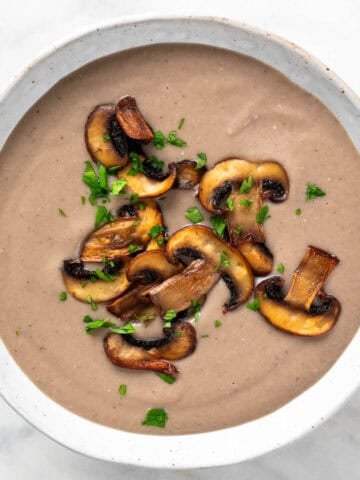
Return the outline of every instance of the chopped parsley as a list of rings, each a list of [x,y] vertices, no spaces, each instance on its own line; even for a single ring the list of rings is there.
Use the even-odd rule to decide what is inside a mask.
[[[247,308],[253,311],[258,311],[260,307],[261,303],[260,299],[255,299],[251,302],[247,303]]]
[[[107,172],[109,175],[113,175],[121,168],[123,168],[119,165],[114,165],[116,166],[107,167]]]
[[[230,262],[228,253],[225,251],[223,251],[220,256],[220,259],[218,264],[215,269],[215,271],[218,271],[222,267],[226,267],[230,266]]]
[[[176,310],[170,309],[165,312],[164,319],[165,321],[164,328],[171,328],[172,325],[172,321],[176,318],[177,314]]]
[[[250,176],[246,179],[244,179],[239,189],[239,193],[249,193],[253,185],[253,178],[254,177]]]
[[[59,295],[59,300],[62,301],[66,301],[67,299],[67,293],[66,291],[62,291]]]
[[[116,281],[115,280],[115,275],[113,275],[98,269],[97,268],[94,272],[94,274],[97,278],[106,282]]]
[[[134,176],[140,172],[143,172],[143,166],[140,158],[138,154],[134,152],[131,152],[129,155],[132,166],[131,167],[128,171],[127,174],[131,176]]]
[[[244,228],[240,225],[239,225],[235,228],[235,232],[239,235],[242,233],[243,229]]]
[[[66,217],[67,217],[67,214],[64,212],[65,211],[60,208],[58,208],[58,211],[61,216]]]
[[[167,141],[165,136],[161,131],[157,131],[154,133],[154,137],[152,142],[153,144],[156,149],[163,149],[166,145]]]
[[[87,300],[87,303],[90,304],[92,311],[96,311],[98,308],[98,306],[96,302],[94,302],[94,301],[90,295],[89,295],[86,300]]]
[[[125,190],[127,186],[127,182],[126,178],[120,178],[112,183],[111,188],[111,193],[114,195],[119,195],[120,193],[124,193],[124,188]]]
[[[114,327],[112,326],[109,328],[112,333],[121,334],[125,334],[125,335],[134,333],[136,330],[134,326],[130,323],[127,324],[121,327]]]
[[[201,337],[199,338],[208,338],[209,336],[209,334],[204,334],[199,336]]]
[[[299,208],[297,208],[295,212],[296,215],[299,216],[302,214],[302,210]]]
[[[112,221],[114,221],[114,217],[111,213],[105,206],[99,206],[96,211],[95,218],[95,228],[99,227],[102,223],[108,223]]]
[[[187,209],[185,215],[184,213],[185,218],[189,220],[194,224],[196,224],[202,222],[204,219],[204,217],[200,211],[196,206],[192,206]]]
[[[131,204],[135,204],[138,200],[139,198],[139,194],[135,193],[131,195],[129,199],[129,200]]]
[[[230,212],[234,211],[234,203],[232,198],[230,197],[229,196],[226,200],[226,204]]]
[[[138,202],[137,203],[137,208],[142,211],[146,209],[146,204],[144,202],[140,201]]]
[[[86,197],[85,196],[81,196],[81,201],[82,205],[85,205],[86,201]]]
[[[152,240],[156,238],[161,234],[164,232],[164,227],[158,224],[154,224],[156,225],[153,225],[148,233],[148,234]]]
[[[256,222],[259,224],[263,224],[266,220],[270,218],[270,215],[268,215],[269,210],[269,206],[268,205],[264,205],[259,211],[256,216]]]
[[[242,199],[243,200],[240,200],[239,204],[241,205],[239,206],[250,207],[252,205],[253,201],[248,199]]]
[[[117,326],[107,318],[103,319],[99,319],[95,320],[93,319],[88,315],[83,318],[83,321],[86,325],[86,333],[90,334],[94,331],[100,328],[109,328]]]
[[[165,243],[166,239],[162,237],[163,238],[158,238],[156,241],[156,242],[158,246],[161,246]]]
[[[97,173],[94,168],[90,161],[85,161],[85,169],[82,178],[83,182],[87,185],[90,191],[89,200],[92,205],[96,205],[96,199],[101,198],[108,198],[109,189],[107,183],[107,172],[104,166],[100,165]]]
[[[215,326],[215,328],[220,328],[218,327],[222,326],[222,322],[219,320],[215,320],[214,324]]]
[[[210,217],[210,222],[216,234],[221,238],[225,237],[224,236],[225,231],[226,227],[226,221],[223,217],[216,215]]]
[[[201,306],[196,300],[191,300],[191,305],[194,316],[194,319],[196,323],[200,320]]]
[[[317,197],[321,197],[326,195],[326,191],[325,193],[320,187],[315,184],[311,183],[309,183],[307,184],[306,195],[306,199],[307,201],[315,199]]]
[[[160,160],[156,157],[155,156],[151,156],[148,161],[151,167],[157,170],[164,168],[165,164],[165,162],[161,160]]]
[[[283,263],[279,263],[277,266],[277,272],[281,274],[283,274],[285,270],[285,267]]]
[[[123,384],[121,384],[118,389],[119,394],[123,396],[125,396],[127,391],[127,385]]]
[[[104,134],[103,136],[103,140],[106,144],[109,140],[110,141],[111,138],[110,137],[108,134]]]
[[[148,410],[146,416],[147,417],[143,420],[142,425],[159,427],[160,428],[164,428],[166,424],[168,419],[168,415],[166,411],[162,408],[154,408]]]
[[[177,132],[178,131],[174,130],[168,133],[167,142],[168,143],[179,148],[187,146],[187,143],[183,140],[177,137]]]
[[[169,384],[173,384],[176,380],[176,378],[170,375],[164,373],[158,372],[155,374],[162,379],[165,382]]]
[[[137,245],[132,243],[130,243],[128,247],[129,254],[130,252],[131,254],[136,252],[140,250],[142,248]]]
[[[206,166],[207,162],[207,156],[205,153],[201,152],[197,154],[198,159],[197,162],[195,169],[200,169]]]
[[[178,130],[179,130],[183,127],[185,120],[184,116],[183,118],[180,119],[178,126]]]

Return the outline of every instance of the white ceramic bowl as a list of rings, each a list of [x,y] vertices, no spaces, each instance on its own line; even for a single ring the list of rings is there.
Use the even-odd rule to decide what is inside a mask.
[[[54,402],[40,391],[17,366],[2,342],[0,342],[0,394],[22,416],[40,430],[58,442],[74,450],[95,458],[144,466],[170,468],[210,467],[239,462],[262,454],[290,442],[319,424],[344,402],[360,383],[360,334],[358,333],[330,371],[312,387],[283,407],[271,414],[246,424],[213,432],[178,436],[155,436],[129,433],[102,426],[77,416]],[[279,70],[293,81],[319,98],[339,119],[358,148],[360,144],[359,120],[360,114],[360,101],[346,86],[323,65],[293,44],[272,35],[229,20],[209,18],[172,18],[133,19],[103,27],[68,40],[60,46],[55,46],[45,55],[25,70],[0,101],[0,147],[4,144],[11,131],[27,110],[51,87],[62,78],[87,63],[120,50],[157,43],[179,42],[204,44],[220,47],[251,56]]]

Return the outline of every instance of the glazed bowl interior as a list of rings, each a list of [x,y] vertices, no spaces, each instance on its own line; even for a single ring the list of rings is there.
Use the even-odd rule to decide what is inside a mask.
[[[358,332],[335,364],[324,377],[304,393],[273,413],[242,425],[212,432],[188,435],[162,436],[135,434],[113,429],[89,421],[74,414],[57,404],[40,391],[19,368],[1,341],[0,344],[0,392],[4,399],[20,414],[40,430],[58,442],[74,450],[95,458],[143,466],[167,468],[185,468],[218,466],[242,461],[262,454],[290,442],[320,423],[345,401],[358,385],[360,377],[360,336]],[[210,18],[143,18],[110,25],[87,32],[68,41],[60,46],[55,46],[45,55],[24,71],[0,101],[0,145],[3,146],[11,131],[29,108],[58,81],[83,65],[107,55],[131,48],[160,43],[194,43],[219,47],[250,56],[280,71],[294,82],[320,99],[338,118],[356,146],[360,147],[359,123],[360,103],[356,96],[335,76],[320,63],[297,47],[281,39],[235,22]]]

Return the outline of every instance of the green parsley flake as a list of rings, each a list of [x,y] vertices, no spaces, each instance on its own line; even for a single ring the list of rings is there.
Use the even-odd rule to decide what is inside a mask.
[[[183,118],[180,119],[178,126],[178,130],[179,130],[183,127],[185,120],[184,116]]]
[[[129,200],[131,204],[135,204],[138,200],[139,198],[139,194],[135,193],[131,195],[129,199]]]
[[[226,200],[226,204],[230,212],[234,211],[234,203],[232,198],[230,197],[229,196]]]
[[[214,324],[215,326],[215,328],[220,328],[218,327],[222,326],[222,322],[219,320],[215,320]]]
[[[169,384],[173,384],[176,380],[176,378],[170,375],[164,373],[158,372],[155,374],[162,379],[165,382]]]
[[[159,149],[163,149],[166,145],[167,141],[165,136],[161,131],[157,131],[154,133],[154,137],[152,142],[155,148],[161,150]]]
[[[119,394],[123,396],[125,396],[127,391],[127,385],[123,384],[121,384],[118,389]]]
[[[111,188],[111,193],[114,195],[118,195],[121,193],[125,193],[123,192],[127,185],[127,180],[124,178],[120,178],[112,183]]]
[[[81,196],[81,201],[82,205],[85,205],[86,201],[86,197],[85,196]]]
[[[201,306],[196,300],[191,300],[191,307],[194,315],[194,319],[196,323],[200,320]]]
[[[82,178],[83,182],[87,185],[90,191],[89,200],[92,205],[96,205],[96,199],[101,198],[108,199],[109,189],[107,185],[107,171],[104,166],[100,165],[97,173],[94,168],[90,161],[85,161],[85,169]]]
[[[285,270],[285,267],[283,263],[279,263],[277,266],[277,272],[281,274],[283,274]]]
[[[108,329],[113,333],[125,335],[135,333],[136,331],[135,327],[130,323],[127,324],[121,327],[114,327],[112,326]]]
[[[146,204],[144,202],[140,201],[138,202],[137,203],[137,208],[142,211],[146,209]]]
[[[89,295],[87,298],[87,303],[90,304],[92,311],[96,311],[98,309],[98,305],[93,300],[91,296]]]
[[[111,138],[110,137],[108,134],[104,134],[103,136],[103,140],[106,144],[109,140],[110,141]]]
[[[311,183],[309,183],[307,184],[306,195],[306,199],[307,201],[315,199],[317,197],[321,197],[326,195],[326,191],[325,193],[320,187],[315,184]]]
[[[166,239],[164,238],[158,238],[156,241],[156,242],[158,246],[162,246],[165,242]]]
[[[247,303],[247,308],[253,311],[258,311],[260,307],[261,303],[260,299],[255,299],[251,302]]]
[[[225,231],[226,227],[226,221],[223,217],[216,215],[210,217],[210,222],[216,234],[221,238],[225,237],[224,236]]]
[[[142,423],[142,425],[159,427],[160,428],[164,428],[168,420],[168,415],[166,411],[162,408],[155,408],[153,409],[149,409],[147,412],[146,417]]]
[[[242,199],[243,200],[240,200],[239,204],[241,205],[239,206],[250,207],[252,205],[253,201],[248,199]]]
[[[99,206],[96,211],[95,218],[95,228],[99,227],[102,223],[108,223],[114,221],[114,217],[111,213],[105,206]]]
[[[270,215],[268,215],[269,210],[269,206],[268,205],[264,205],[259,211],[256,216],[256,222],[259,224],[263,224],[266,220],[270,218]]]
[[[183,140],[177,137],[177,133],[175,129],[168,134],[167,141],[169,144],[180,148],[183,147],[187,146],[187,143]]]
[[[235,232],[239,235],[242,233],[243,229],[243,227],[239,225],[235,228]]]
[[[59,300],[62,301],[66,301],[67,299],[67,293],[66,291],[62,291],[59,295]]]
[[[83,322],[86,323],[86,333],[91,334],[96,330],[100,329],[101,328],[105,328],[116,327],[116,325],[107,318],[103,319],[93,320],[90,316],[86,316],[83,318]]]
[[[129,175],[134,176],[140,172],[144,172],[142,163],[138,154],[134,152],[131,152],[129,155],[132,165],[128,172],[126,173]]]
[[[297,208],[295,212],[296,215],[299,216],[302,214],[302,210],[299,208]]]
[[[209,336],[209,334],[204,334],[199,336],[201,337],[199,338],[208,338]]]
[[[128,247],[129,254],[130,253],[132,254],[140,250],[142,248],[137,245],[132,243],[130,243]]]
[[[194,224],[196,224],[202,222],[204,219],[204,217],[200,211],[196,206],[191,206],[193,207],[189,207],[184,215],[186,219],[187,219],[193,223]]]
[[[198,160],[195,169],[200,169],[206,166],[207,162],[207,156],[205,153],[201,152],[197,154]]]
[[[60,208],[58,208],[58,211],[61,216],[66,217],[67,217],[67,214],[64,212],[65,211]]]
[[[164,328],[171,328],[172,325],[172,321],[176,318],[177,314],[176,310],[170,309],[165,312],[164,319],[165,321]]]
[[[165,164],[165,162],[161,160],[160,160],[156,157],[155,156],[151,156],[147,162],[149,163],[151,167],[157,170],[160,170],[164,168]]]
[[[116,165],[116,166],[107,167],[107,171],[108,175],[114,175],[114,173],[115,173],[121,168],[123,168],[120,165]]]
[[[253,185],[253,178],[254,177],[250,176],[246,179],[244,179],[239,189],[239,193],[249,193]]]
[[[158,224],[154,224],[156,225],[153,225],[148,233],[149,237],[150,235],[151,239],[154,239],[158,237],[158,236],[164,232],[164,227]]]
[[[106,282],[110,282],[115,281],[115,275],[113,275],[98,269],[97,268],[94,272],[94,273],[97,278]]]
[[[220,259],[218,264],[215,269],[215,271],[217,271],[223,267],[228,267],[230,266],[230,262],[228,253],[225,251],[223,251],[220,256]]]

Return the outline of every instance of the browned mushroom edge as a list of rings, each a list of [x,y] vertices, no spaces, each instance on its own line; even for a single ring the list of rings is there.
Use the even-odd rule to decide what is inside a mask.
[[[176,163],[176,172],[177,170],[176,180],[174,186],[175,188],[184,189],[186,190],[195,188],[199,184],[202,177],[206,171],[206,167],[197,168],[197,162],[190,160],[183,160]]]
[[[131,260],[127,268],[127,277],[130,282],[138,282],[144,284],[151,284],[155,282],[161,281],[179,273],[183,270],[183,266],[178,262],[174,264],[169,262],[165,252],[162,250],[152,250],[141,253]]]
[[[169,329],[164,329],[164,334],[161,338],[150,340],[143,340],[131,335],[120,335],[113,333],[108,334],[104,340],[104,347],[106,355],[114,365],[124,368],[142,370],[149,370],[161,372],[173,375],[179,372],[177,368],[167,360],[179,360],[193,353],[197,344],[197,338],[195,329],[189,322],[177,322]]]
[[[116,118],[125,133],[129,138],[147,143],[152,141],[154,137],[152,130],[144,118],[137,105],[135,98],[128,95],[121,98],[116,105]]]
[[[113,167],[117,166],[121,167],[127,164],[128,160],[128,145],[126,136],[120,126],[116,119],[115,112],[115,105],[111,104],[104,104],[94,108],[88,117],[85,126],[85,142],[89,153],[94,161],[102,164],[106,167]]]

